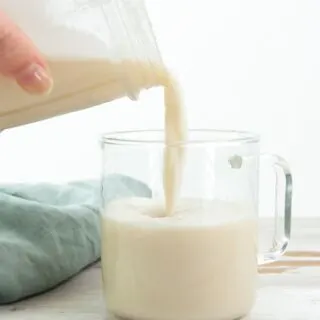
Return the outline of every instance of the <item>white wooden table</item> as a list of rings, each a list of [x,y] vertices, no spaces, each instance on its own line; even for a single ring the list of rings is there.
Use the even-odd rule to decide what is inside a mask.
[[[260,269],[260,283],[256,305],[247,319],[254,320],[320,320],[320,219],[294,220],[292,240],[287,255],[280,261]],[[97,264],[76,277],[72,280],[56,289],[44,295],[12,305],[0,307],[0,319],[9,320],[103,320],[107,319],[104,308],[101,285],[100,265]],[[270,223],[265,222],[262,227],[263,233],[271,235],[268,231]]]

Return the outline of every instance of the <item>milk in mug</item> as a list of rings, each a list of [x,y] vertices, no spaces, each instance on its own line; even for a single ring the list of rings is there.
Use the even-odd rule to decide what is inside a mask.
[[[129,319],[156,320],[234,320],[246,315],[250,310],[254,302],[257,276],[257,222],[253,211],[246,205],[239,203],[193,199],[179,200],[172,214],[168,216],[164,204],[159,200],[144,198],[117,199],[108,205],[102,216],[102,265],[107,307],[110,312],[119,317]]]

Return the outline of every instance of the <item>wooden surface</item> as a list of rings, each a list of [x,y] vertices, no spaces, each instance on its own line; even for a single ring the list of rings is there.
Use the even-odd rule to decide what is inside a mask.
[[[286,256],[276,263],[260,268],[260,281],[256,304],[251,314],[247,319],[254,320],[320,320],[320,219],[294,220],[293,228],[292,241]],[[9,320],[103,320],[108,318],[105,314],[101,286],[100,267],[98,263],[69,282],[49,293],[17,304],[0,307],[0,319]],[[272,233],[272,227],[270,222],[264,222],[261,226],[261,233],[264,237],[263,241],[267,244]]]

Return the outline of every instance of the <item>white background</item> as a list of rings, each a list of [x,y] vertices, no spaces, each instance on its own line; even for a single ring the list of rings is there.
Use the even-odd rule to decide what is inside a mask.
[[[179,0],[149,0],[150,12],[165,61],[176,71],[183,87],[190,126],[231,129],[243,129],[261,133],[263,151],[281,154],[289,161],[294,177],[294,216],[317,216],[320,193],[319,181],[320,177],[320,143],[319,109],[320,99],[320,2],[316,0],[271,0],[267,1],[245,0]],[[100,167],[99,147],[97,142],[100,132],[118,129],[133,128],[147,122],[152,127],[162,124],[161,93],[158,89],[142,94],[142,101],[135,104],[125,99],[85,111],[6,131],[1,134],[0,143],[1,181],[64,181],[98,176]]]

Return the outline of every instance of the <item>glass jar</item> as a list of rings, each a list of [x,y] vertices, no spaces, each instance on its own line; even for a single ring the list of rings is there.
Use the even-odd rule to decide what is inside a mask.
[[[0,0],[0,7],[15,23],[19,25],[46,57],[54,80],[54,87],[50,94],[43,96],[33,96],[23,92],[13,81],[0,77],[1,108],[0,115],[0,128],[4,129],[48,118],[62,114],[98,105],[125,96],[135,99],[140,90],[157,85],[152,69],[146,68],[148,64],[161,64],[161,59],[157,45],[143,0],[31,0],[27,1],[13,0]]]

